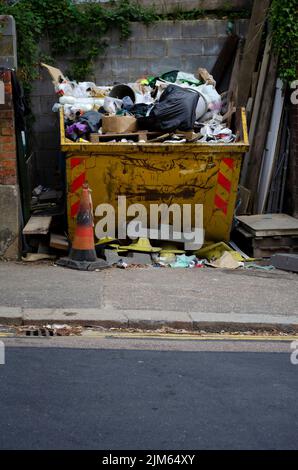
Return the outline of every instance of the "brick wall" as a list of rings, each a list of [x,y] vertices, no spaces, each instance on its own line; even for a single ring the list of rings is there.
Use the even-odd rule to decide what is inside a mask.
[[[0,184],[5,185],[15,185],[17,182],[17,172],[16,149],[13,102],[11,78],[11,71],[0,71],[0,79],[5,83],[5,104],[0,104]]]
[[[13,18],[0,16],[0,20],[4,28],[0,37],[0,80],[4,82],[5,92],[5,99],[4,104],[0,104],[0,257],[16,259],[19,255],[20,221],[20,202],[18,181],[17,174],[17,162],[14,113],[11,77],[11,71],[7,68],[16,68],[17,64],[16,55],[16,40],[15,23]]]

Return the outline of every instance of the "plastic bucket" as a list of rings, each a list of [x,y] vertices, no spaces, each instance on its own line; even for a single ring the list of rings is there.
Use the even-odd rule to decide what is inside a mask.
[[[129,96],[135,104],[136,98],[135,93],[132,88],[127,85],[123,84],[119,84],[114,86],[108,96],[119,99],[123,99],[125,96]]]

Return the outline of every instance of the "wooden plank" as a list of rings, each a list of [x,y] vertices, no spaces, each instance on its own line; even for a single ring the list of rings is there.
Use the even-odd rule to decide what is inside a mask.
[[[276,83],[275,98],[270,125],[264,157],[264,161],[262,167],[260,175],[260,180],[258,190],[258,204],[257,209],[258,213],[263,213],[265,208],[266,203],[272,177],[273,170],[278,144],[278,140],[280,133],[280,128],[284,103],[283,84],[279,78]]]
[[[278,58],[272,54],[270,61],[264,93],[260,109],[259,118],[254,140],[250,143],[251,145],[249,153],[247,157],[247,171],[245,180],[240,183],[251,191],[251,206],[252,210],[256,210],[255,197],[257,191],[259,175],[261,167],[263,154],[269,128],[274,98],[274,91],[276,82]]]
[[[236,107],[230,107],[229,105],[229,108],[227,112],[223,117],[222,121],[223,123],[226,122],[228,123],[227,126],[230,127],[231,120],[234,113],[236,113]]]
[[[224,76],[232,61],[235,57],[239,40],[238,36],[232,33],[226,40],[216,62],[213,68],[211,73],[216,83],[217,88],[219,88],[221,83],[224,78]]]
[[[69,242],[66,236],[58,234],[51,233],[50,238],[50,247],[54,248],[59,250],[68,251],[69,247]]]
[[[233,99],[234,103],[237,103],[238,99],[238,78],[240,66],[241,53],[243,45],[243,40],[241,39],[238,43],[238,45],[231,76],[230,81],[228,92],[228,101],[230,101]]]
[[[90,141],[93,143],[97,143],[106,141],[110,139],[110,140],[115,139],[125,139],[129,140],[129,139],[137,141],[143,140],[148,141],[157,137],[159,137],[163,134],[162,132],[148,131],[137,131],[139,132],[127,133],[110,133],[102,134],[94,133],[90,134]]]
[[[238,215],[247,214],[251,193],[248,189],[241,185],[239,185],[239,192],[240,204],[237,208],[236,213]]]
[[[45,235],[49,232],[49,228],[52,220],[52,216],[31,216],[28,222],[24,228],[22,232],[25,235]]]
[[[247,102],[246,109],[247,122],[249,123],[251,119],[251,117],[253,106],[253,99],[254,98],[250,97]]]
[[[271,42],[268,36],[267,39],[263,57],[259,78],[254,103],[252,115],[249,128],[249,141],[252,143],[254,140],[257,125],[261,106],[264,89],[265,82],[267,75],[270,56],[271,46]],[[247,175],[247,171],[249,158],[249,153],[247,153],[244,158],[243,166],[241,174],[241,184],[244,184]]]
[[[236,218],[244,227],[247,230],[254,235],[258,237],[268,236],[287,235],[298,235],[298,219],[297,219],[286,214],[257,214],[259,215],[243,216],[237,216]]]
[[[254,103],[257,87],[259,77],[260,69],[260,65],[258,71],[253,73],[252,78],[251,95],[251,97]]]
[[[243,56],[240,68],[238,82],[239,86],[238,93],[238,106],[245,106],[250,95],[253,74],[255,71],[262,39],[263,30],[271,0],[255,0],[253,6],[252,14],[249,26],[248,34],[244,49]]]

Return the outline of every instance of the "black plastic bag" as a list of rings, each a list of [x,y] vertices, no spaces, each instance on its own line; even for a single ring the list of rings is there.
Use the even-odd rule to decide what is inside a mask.
[[[169,132],[177,130],[186,131],[192,130],[195,122],[196,116],[195,112],[199,98],[199,94],[194,90],[183,88],[176,85],[169,85],[162,94],[159,100],[152,109],[148,117],[137,120],[141,128],[147,128],[148,130],[165,131]]]

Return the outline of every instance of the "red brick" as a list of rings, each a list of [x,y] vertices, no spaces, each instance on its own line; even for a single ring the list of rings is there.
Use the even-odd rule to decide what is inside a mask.
[[[5,127],[14,127],[14,120],[9,118],[2,118],[0,114],[0,128]]]
[[[2,169],[16,169],[16,160],[4,160],[0,162],[0,173]]]
[[[13,135],[13,128],[11,127],[3,127],[1,130],[2,135]]]
[[[1,170],[0,168],[0,184],[16,184],[16,170],[14,169],[5,169]]]
[[[4,110],[6,109],[2,110],[0,108],[0,119],[8,118],[9,119],[13,119],[13,111],[11,110]]]
[[[16,152],[2,152],[1,150],[0,155],[1,160],[9,160],[13,159],[12,160],[16,158]]]
[[[14,143],[15,141],[13,136],[4,136],[0,135],[0,144],[7,143]]]
[[[0,76],[0,77],[4,82],[5,83],[9,83],[11,80],[11,72],[9,71],[3,71]]]
[[[7,101],[5,97],[5,104],[0,104],[0,118],[3,111],[12,111],[13,109],[12,99],[10,97]]]
[[[12,107],[12,94],[5,93],[5,103],[4,107],[7,109],[13,108]]]
[[[12,87],[11,83],[5,83],[5,93],[11,95],[12,95]]]
[[[16,176],[16,168],[0,168],[0,177],[4,180],[5,177],[14,176]]]
[[[2,151],[5,152],[14,152],[16,148],[15,145],[15,143],[4,143],[6,144],[2,144]]]
[[[17,182],[16,176],[15,175],[5,176],[2,178],[0,174],[0,184],[5,185],[15,185]]]

